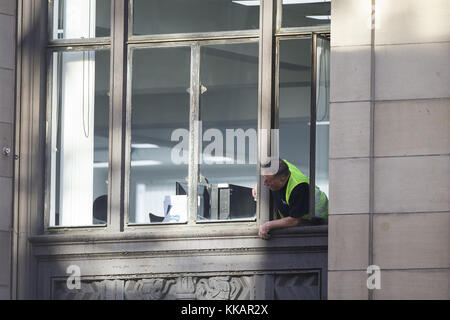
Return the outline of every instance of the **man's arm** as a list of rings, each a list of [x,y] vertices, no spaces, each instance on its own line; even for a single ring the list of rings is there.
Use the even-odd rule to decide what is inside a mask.
[[[270,236],[269,232],[274,229],[276,229],[292,227],[299,225],[300,221],[301,218],[294,218],[289,216],[284,218],[266,222],[261,226],[260,227],[258,236],[263,239],[268,239],[271,237]]]
[[[260,227],[259,232],[259,236],[263,239],[270,239],[270,230],[298,226],[303,215],[308,214],[309,208],[309,185],[306,183],[302,183],[295,187],[291,194],[290,198],[289,213],[285,218],[279,219],[267,222]]]

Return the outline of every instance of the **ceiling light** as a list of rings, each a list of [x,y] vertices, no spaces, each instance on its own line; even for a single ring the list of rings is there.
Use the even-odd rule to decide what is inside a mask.
[[[108,162],[97,162],[93,164],[93,167],[96,168],[108,168]]]
[[[316,124],[316,126],[324,125],[325,126],[330,125],[330,121],[317,121]],[[312,125],[310,124],[312,123],[308,122],[308,126]]]
[[[259,1],[253,1],[250,0],[246,1],[231,1],[234,3],[246,6],[258,6],[260,5]]]
[[[306,18],[314,19],[319,20],[331,20],[331,16],[329,15],[317,15],[313,16],[306,16]]]
[[[233,158],[220,156],[204,155],[203,156],[203,161],[205,162],[218,164],[229,163],[234,163],[235,160]]]
[[[149,160],[137,160],[135,161],[131,161],[131,167],[151,166],[160,165],[163,163],[161,161]],[[108,162],[97,162],[93,164],[94,169],[95,168],[108,168]]]
[[[134,161],[131,161],[131,167],[149,166],[161,165],[162,163],[161,161],[149,160],[138,160]]]
[[[329,2],[332,0],[283,0],[283,4],[285,5],[292,4],[299,4],[316,3]]]
[[[332,0],[283,0],[283,5],[296,4],[319,3],[325,2],[329,2]],[[231,1],[234,3],[247,6],[258,6],[260,5],[260,1],[244,0],[242,1]]]
[[[144,143],[142,144],[131,144],[131,147],[135,149],[150,149],[159,148],[159,146],[154,144],[148,144]]]

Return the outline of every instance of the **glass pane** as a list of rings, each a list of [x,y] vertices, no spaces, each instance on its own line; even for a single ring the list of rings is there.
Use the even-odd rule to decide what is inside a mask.
[[[248,43],[201,46],[200,76],[202,87],[200,118],[203,132],[202,147],[202,158],[200,166],[199,199],[198,220],[226,220],[255,217],[256,203],[252,196],[251,191],[257,180],[257,170],[256,166],[257,152],[258,77],[258,42]]]
[[[106,223],[107,215],[108,171],[109,135],[109,76],[110,55],[109,50],[93,51],[53,52],[51,63],[53,71],[49,76],[52,84],[49,98],[52,102],[51,107],[51,153],[50,196],[50,226],[79,226]]]
[[[76,39],[106,37],[110,37],[111,11],[111,0],[52,0],[51,3],[53,15],[50,20],[51,26],[51,34],[50,38],[53,40],[62,39]]]
[[[309,177],[310,155],[310,99],[311,89],[310,85],[311,79],[311,38],[303,39],[281,40],[279,46],[279,145],[280,157],[295,165],[302,173]]]
[[[129,223],[182,222],[187,222],[187,192],[189,131],[190,81],[190,47],[156,48],[134,49],[132,53],[132,107],[131,130],[131,159],[129,200],[130,206]]]
[[[259,29],[259,0],[240,1],[224,0],[134,0],[133,15],[133,35],[140,35],[174,34],[181,33],[198,33],[241,30]]]
[[[319,37],[317,39],[317,105],[316,140],[316,176],[315,178],[316,186],[329,197],[329,117],[330,71],[330,40]],[[316,215],[320,215],[320,212],[316,212]]]
[[[331,0],[282,0],[282,28],[291,27],[300,27],[323,26],[330,26],[331,10]]]

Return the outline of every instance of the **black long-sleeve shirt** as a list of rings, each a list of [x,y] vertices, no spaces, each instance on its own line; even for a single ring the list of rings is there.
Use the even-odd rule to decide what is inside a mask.
[[[276,209],[278,209],[283,215],[285,217],[289,216],[295,218],[299,218],[309,213],[309,184],[305,183],[301,183],[294,188],[290,194],[289,205],[287,204],[286,199],[286,193],[287,184],[280,190],[276,191],[272,191]]]

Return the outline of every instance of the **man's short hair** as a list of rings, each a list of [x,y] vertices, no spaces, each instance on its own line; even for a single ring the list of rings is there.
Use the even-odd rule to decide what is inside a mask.
[[[289,176],[290,172],[289,168],[285,161],[284,162],[281,158],[277,161],[279,161],[278,171],[274,174],[274,176],[280,178]],[[270,161],[267,163],[262,165],[263,168],[270,168],[271,166],[271,161]]]

